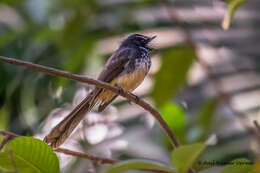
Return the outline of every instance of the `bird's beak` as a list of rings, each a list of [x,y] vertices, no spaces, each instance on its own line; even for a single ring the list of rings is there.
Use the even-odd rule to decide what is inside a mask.
[[[157,35],[153,36],[147,39],[147,44],[146,48],[148,48],[148,50],[152,51],[154,49],[150,46],[150,42],[158,36],[155,36]]]
[[[150,42],[157,37],[156,35],[151,37],[148,39],[148,42]]]

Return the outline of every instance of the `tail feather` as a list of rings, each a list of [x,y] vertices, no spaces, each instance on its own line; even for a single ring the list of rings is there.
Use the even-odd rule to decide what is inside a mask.
[[[101,90],[99,89],[94,89],[77,107],[73,109],[71,113],[62,120],[59,124],[54,127],[51,131],[44,139],[45,142],[50,144],[53,148],[56,148],[60,146],[68,137],[73,131],[80,122],[84,117],[87,112],[88,112],[94,107],[98,100],[97,97],[100,94]]]

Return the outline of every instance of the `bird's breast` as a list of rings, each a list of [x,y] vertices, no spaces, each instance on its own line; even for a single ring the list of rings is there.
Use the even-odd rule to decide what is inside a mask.
[[[128,91],[132,91],[138,87],[142,82],[147,74],[149,70],[149,68],[147,68],[147,64],[145,63],[140,63],[132,72],[126,73],[117,77],[113,80],[112,80],[110,84],[116,86],[121,87],[123,90]],[[103,100],[103,102],[107,102],[108,101],[112,98],[114,97],[115,93],[111,92],[112,91],[105,90],[100,96],[101,100]]]
[[[149,62],[142,60],[136,60],[135,67],[136,68],[132,71],[128,73],[126,73],[121,76],[119,76],[111,82],[112,85],[116,85],[121,87],[122,88],[127,91],[132,91],[138,87],[141,84],[148,72],[150,67],[149,66]]]
[[[110,82],[110,84],[116,86],[120,87],[124,90],[127,91],[132,91],[138,87],[142,82],[146,76],[149,70],[151,65],[151,61],[149,57],[148,56],[146,57],[141,57],[137,59],[135,59],[132,65],[135,67],[126,66],[124,71],[118,76]],[[110,100],[115,95],[113,92],[106,90],[101,94],[100,98],[105,102]]]

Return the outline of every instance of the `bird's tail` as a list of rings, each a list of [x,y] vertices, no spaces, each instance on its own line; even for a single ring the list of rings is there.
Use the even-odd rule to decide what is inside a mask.
[[[59,124],[54,127],[51,131],[44,139],[45,142],[50,144],[53,148],[57,148],[58,147],[66,140],[76,127],[79,123],[84,117],[87,112],[88,112],[94,107],[98,100],[98,95],[100,94],[101,90],[99,89],[94,89],[80,104],[73,109],[71,113],[62,120]]]

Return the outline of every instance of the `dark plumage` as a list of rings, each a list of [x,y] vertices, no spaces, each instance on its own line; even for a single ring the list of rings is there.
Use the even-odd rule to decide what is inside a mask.
[[[104,67],[98,78],[98,80],[110,83],[112,85],[120,87],[127,91],[132,91],[141,84],[147,74],[149,70],[151,65],[151,61],[148,53],[152,50],[147,44],[156,37],[148,37],[143,35],[137,34],[133,34],[123,41],[120,46],[118,50],[109,58]],[[98,103],[98,111],[103,111],[118,95],[110,91],[104,89],[96,88],[69,114],[69,115],[56,126],[52,130],[44,139],[46,142],[51,144],[51,146],[55,148],[62,144],[72,132],[74,129],[84,117],[86,113],[90,111]]]

